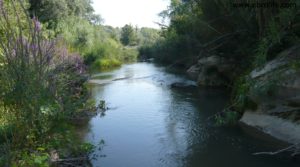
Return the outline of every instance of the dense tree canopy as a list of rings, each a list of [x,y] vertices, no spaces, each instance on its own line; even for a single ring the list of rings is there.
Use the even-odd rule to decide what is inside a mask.
[[[30,6],[29,10],[32,16],[34,16],[38,17],[41,22],[49,24],[49,28],[55,28],[55,25],[56,27],[58,21],[63,20],[70,16],[74,16],[82,18],[87,20],[91,22],[92,23],[98,24],[102,22],[101,16],[93,14],[94,10],[91,5],[91,1],[89,0],[29,0]]]
[[[130,46],[137,45],[138,41],[137,36],[137,29],[136,31],[132,25],[130,25],[126,24],[123,28],[122,26],[121,35],[121,39],[120,39],[123,45],[127,46],[128,45],[132,45]]]
[[[254,62],[271,59],[274,51],[278,52],[286,47],[283,45],[299,42],[299,30],[298,26],[299,20],[299,13],[296,7],[282,8],[251,8],[235,7],[232,1],[228,0],[172,0],[169,8],[160,15],[170,19],[170,24],[162,33],[164,40],[157,43],[151,50],[162,54],[156,54],[157,58],[165,62],[179,62],[186,65],[194,62],[195,58],[213,54],[221,55],[225,57],[232,58],[240,62],[244,67],[249,66]],[[291,0],[290,3],[296,3],[299,7],[299,1]],[[245,2],[253,2],[251,1],[240,1],[240,3]],[[279,3],[286,1],[275,1]]]
[[[167,26],[162,24],[161,38],[156,42],[149,46],[140,48],[140,54],[145,58],[153,57],[160,62],[168,64],[173,67],[177,65],[187,70],[192,66],[201,69],[204,64],[199,64],[199,60],[204,60],[208,57],[216,57],[229,62],[229,67],[234,67],[234,75],[227,77],[220,72],[218,67],[213,67],[216,69],[207,69],[207,75],[214,70],[226,81],[226,86],[233,89],[232,98],[233,101],[230,110],[241,111],[246,107],[256,107],[249,97],[251,84],[255,83],[255,80],[249,79],[250,72],[254,70],[262,68],[268,62],[278,58],[279,53],[300,44],[300,17],[299,12],[300,0],[278,0],[272,1],[278,6],[268,7],[261,7],[257,6],[251,7],[244,7],[239,5],[244,4],[270,2],[270,1],[254,1],[243,0],[239,1],[225,0],[171,0],[170,7],[166,10],[161,12],[161,17],[168,17],[171,23]],[[270,80],[263,86],[270,87],[272,84]],[[268,90],[267,88],[261,88],[261,92]],[[282,4],[288,5],[282,8]],[[212,81],[216,81],[215,77]]]

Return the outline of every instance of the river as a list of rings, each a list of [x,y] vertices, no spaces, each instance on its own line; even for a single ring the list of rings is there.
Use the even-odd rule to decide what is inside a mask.
[[[254,156],[253,153],[263,151],[271,151],[275,149],[274,144],[270,144],[267,140],[255,138],[245,132],[239,126],[235,127],[216,127],[208,118],[223,109],[229,98],[228,92],[222,90],[192,87],[184,89],[175,89],[170,87],[170,83],[179,82],[189,84],[196,84],[189,80],[183,75],[170,72],[165,67],[160,67],[150,63],[134,63],[136,64],[124,65],[119,69],[108,72],[96,73],[91,78],[100,82],[91,85],[91,90],[92,96],[96,101],[105,100],[108,109],[104,115],[99,114],[90,120],[88,130],[85,137],[85,140],[97,146],[91,157],[93,166],[98,167],[295,167],[300,165],[295,162],[285,157],[273,156]]]

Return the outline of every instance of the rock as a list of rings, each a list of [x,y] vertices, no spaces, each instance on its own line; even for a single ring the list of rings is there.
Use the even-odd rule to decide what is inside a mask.
[[[219,87],[224,86],[226,85],[228,80],[224,77],[222,77],[220,73],[217,71],[213,71],[213,70],[210,72],[204,70],[202,71],[201,71],[198,77],[197,84],[198,82],[198,85],[214,87]]]
[[[295,144],[300,142],[300,95],[300,69],[290,68],[295,61],[300,61],[300,45],[298,45],[280,53],[275,59],[265,64],[262,68],[258,68],[252,71],[249,76],[253,81],[249,92],[249,96],[257,105],[256,111],[246,111],[240,121],[250,126],[255,127],[272,136],[283,141]],[[271,89],[267,88],[272,84]]]
[[[296,56],[300,58],[298,51],[300,52],[300,45],[298,50],[294,47],[293,47],[287,51],[281,52],[277,58],[267,63],[264,67],[260,69],[258,68],[254,70],[250,73],[250,78],[255,81],[250,90],[250,98],[257,103],[266,103],[266,101],[272,101],[280,99],[283,103],[287,100],[299,95],[300,93],[300,70],[295,69],[291,68],[291,64],[294,63],[297,58],[292,58]],[[272,83],[275,91],[272,95],[268,95],[268,93],[264,95],[257,93],[257,91],[266,91],[264,89],[271,85]],[[292,51],[297,51],[297,53],[293,53]]]
[[[208,67],[210,66],[214,66],[218,64],[222,64],[220,63],[225,62],[225,59],[221,57],[214,55],[211,56],[202,58],[198,61],[198,64],[208,66]]]
[[[172,83],[171,86],[170,84],[171,88],[186,89],[193,88],[197,88],[197,86],[192,84],[185,83],[181,82],[174,82],[176,83]]]
[[[59,160],[60,159],[59,154],[57,150],[53,150],[51,151],[50,152],[50,160],[51,162],[55,162]]]
[[[284,80],[285,81],[281,82],[281,86],[291,89],[296,89],[300,90],[300,72],[295,71],[293,70],[289,70],[291,71],[286,71],[285,75]]]
[[[287,64],[287,61],[286,61],[282,59],[276,59],[272,61],[271,61],[265,65],[262,69],[255,69],[255,70],[251,72],[250,76],[252,77],[250,78],[257,78],[267,74],[267,73],[272,72],[272,71],[281,67]]]
[[[236,76],[236,72],[235,65],[234,61],[218,56],[214,55],[207,57],[205,57],[200,59],[197,64],[194,65],[187,70],[187,72],[193,79],[197,81],[198,85],[216,87],[225,86]]]
[[[187,74],[194,80],[197,80],[199,74],[201,70],[201,66],[198,64],[192,66],[187,70]]]
[[[111,79],[100,79],[102,80],[98,79],[91,79],[89,80],[88,81],[89,84],[102,85],[108,84],[114,81]]]
[[[300,96],[296,96],[291,98],[290,98],[286,100],[288,105],[294,107],[300,107]]]
[[[272,116],[265,114],[246,111],[240,121],[245,124],[249,126],[254,127],[265,133],[270,135],[278,139],[292,144],[296,144],[300,142],[300,124],[298,124],[273,116]]]
[[[270,72],[273,72],[281,68],[290,63],[298,60],[299,62],[300,58],[300,45],[296,45],[298,46],[291,47],[291,48],[284,51],[279,54],[276,59],[273,60],[268,62],[263,68],[259,69],[259,68],[252,71],[250,75],[252,79],[253,78],[257,78],[266,75]],[[293,71],[286,71],[288,73]]]

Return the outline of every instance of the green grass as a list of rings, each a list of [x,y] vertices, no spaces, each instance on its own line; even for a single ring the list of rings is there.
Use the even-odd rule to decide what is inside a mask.
[[[103,59],[99,59],[95,61],[93,65],[94,67],[95,68],[101,70],[105,70],[110,69],[116,67],[118,67],[122,65],[121,61],[120,61],[116,59],[109,59],[105,58]]]

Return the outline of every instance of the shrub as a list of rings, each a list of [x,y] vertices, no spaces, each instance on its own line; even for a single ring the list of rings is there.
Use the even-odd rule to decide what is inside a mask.
[[[124,62],[132,62],[136,61],[136,60],[138,56],[138,51],[134,48],[124,48],[122,54],[123,63]]]
[[[95,61],[94,65],[93,65],[95,69],[105,70],[115,67],[119,67],[122,63],[119,61],[115,59],[111,59],[103,58],[104,59],[99,59]]]
[[[66,47],[58,40],[47,39],[44,34],[41,23],[34,17],[31,19],[27,14],[24,6],[21,0],[14,0],[10,1],[5,1],[4,5],[0,3],[0,79],[0,109],[1,119],[4,120],[0,126],[2,132],[0,138],[5,140],[5,153],[10,160],[19,156],[24,156],[26,162],[16,161],[16,166],[44,165],[48,156],[43,152],[39,153],[33,151],[37,146],[42,144],[51,138],[50,132],[55,125],[57,120],[62,119],[66,119],[74,114],[86,100],[87,91],[83,85],[85,81],[85,68],[82,58],[77,54],[73,54],[69,53]],[[16,153],[14,151],[19,149],[24,150]],[[0,143],[1,157],[3,151]],[[5,165],[10,166],[11,164]]]

